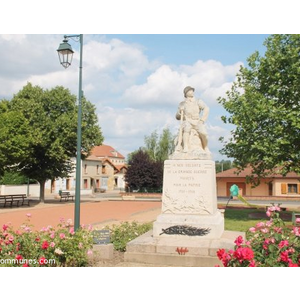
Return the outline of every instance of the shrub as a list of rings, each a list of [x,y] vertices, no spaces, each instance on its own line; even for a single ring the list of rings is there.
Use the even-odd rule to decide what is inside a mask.
[[[119,225],[114,225],[111,227],[105,227],[110,230],[111,234],[110,238],[114,246],[114,249],[118,251],[125,252],[126,250],[126,244],[130,241],[143,234],[150,230],[152,228],[152,224],[150,223],[138,224],[137,222],[133,221],[132,223],[126,222],[124,222]]]
[[[81,228],[75,232],[72,225],[72,221],[62,219],[55,230],[52,226],[44,227],[39,231],[33,231],[30,222],[31,215],[27,214],[28,219],[18,230],[14,230],[10,225],[4,224],[0,230],[0,266],[48,267],[63,266],[86,266],[88,263],[88,256],[91,252],[93,242],[91,234],[91,228]]]
[[[234,250],[229,250],[227,253],[224,249],[220,249],[217,253],[218,257],[222,262],[225,267],[296,267],[300,266],[300,227],[296,226],[291,227],[285,226],[284,221],[279,217],[280,207],[278,206],[273,206],[268,208],[266,215],[271,219],[266,222],[258,222],[255,227],[251,227],[246,233],[246,242],[240,235],[235,241],[235,245]],[[296,224],[300,224],[300,220],[296,219]]]

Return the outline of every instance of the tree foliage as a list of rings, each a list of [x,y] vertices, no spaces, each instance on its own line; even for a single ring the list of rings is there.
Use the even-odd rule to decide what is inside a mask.
[[[150,191],[150,190],[161,191],[163,183],[163,166],[164,162],[174,150],[174,137],[169,129],[170,128],[165,128],[159,136],[156,130],[148,136],[145,136],[144,142],[145,146],[133,152],[128,155],[128,159],[129,165],[125,179],[130,189],[138,189],[141,191],[145,190]]]
[[[163,128],[162,134],[159,136],[156,130],[149,136],[145,136],[144,142],[145,144],[145,148],[144,146],[145,151],[149,154],[150,158],[155,161],[163,161],[167,159],[168,159],[169,155],[174,151],[174,137],[169,128],[165,128],[164,130]]]
[[[36,183],[36,181],[35,180],[31,180],[18,172],[5,171],[3,176],[1,177],[0,178],[0,184],[7,185],[21,185],[31,183]]]
[[[12,133],[11,127],[4,124],[6,129],[4,135],[9,143],[16,139],[15,143],[18,147],[5,162],[9,168],[15,168],[27,177],[37,180],[41,186],[41,201],[44,197],[44,185],[47,180],[59,177],[67,177],[74,168],[71,158],[76,156],[77,134],[77,101],[76,96],[72,95],[69,90],[59,86],[49,90],[44,90],[38,86],[32,86],[29,82],[24,88],[15,95],[9,103],[5,102],[8,107],[6,115],[11,114],[10,120],[15,123],[19,122],[20,126],[17,130],[17,134],[23,128],[24,134],[19,134],[15,137]],[[101,144],[103,139],[100,128],[97,123],[97,119],[94,106],[83,98],[82,101],[82,153],[88,153],[93,146]],[[4,154],[0,148],[0,157]]]
[[[291,171],[300,172],[300,63],[300,35],[273,35],[265,40],[266,51],[263,57],[257,51],[248,58],[249,67],[242,67],[237,75],[237,79],[225,98],[218,99],[230,115],[221,117],[225,123],[233,124],[235,128],[232,132],[232,136],[228,141],[224,141],[224,146],[221,153],[233,158],[236,166],[241,170],[249,164],[253,169],[253,174],[250,179],[254,182],[254,174],[258,180],[262,177],[278,172],[284,175]]]
[[[142,191],[147,190],[147,191],[154,190],[159,190],[162,188],[163,172],[163,162],[157,162],[153,161],[147,152],[141,149],[140,149],[133,154],[128,162],[128,167],[127,171],[125,175],[125,179],[128,185],[131,190],[138,190]]]
[[[232,166],[233,166],[231,161],[229,160],[220,160],[222,161],[217,161],[215,162],[216,168],[216,173],[222,172],[232,168]]]
[[[21,112],[17,111],[10,111],[10,103],[6,100],[2,100],[0,103],[0,169],[0,177],[3,176],[8,165],[15,165],[20,161],[26,158],[29,150],[29,146],[31,141],[30,133],[30,129],[28,120],[23,116]]]

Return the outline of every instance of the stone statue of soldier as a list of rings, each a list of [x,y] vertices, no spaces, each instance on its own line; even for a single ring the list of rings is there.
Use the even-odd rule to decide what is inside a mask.
[[[191,143],[190,141],[192,129],[196,132],[201,142],[201,149],[197,149],[203,152],[210,153],[208,149],[208,141],[206,128],[204,124],[208,117],[209,109],[207,105],[201,100],[195,99],[194,94],[195,88],[188,86],[185,87],[183,92],[184,94],[185,100],[180,103],[176,115],[176,119],[181,121],[179,133],[176,142],[175,152],[180,152],[187,153],[191,152]]]

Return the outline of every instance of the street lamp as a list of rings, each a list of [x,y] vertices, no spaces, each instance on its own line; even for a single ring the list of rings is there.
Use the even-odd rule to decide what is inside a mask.
[[[79,83],[78,104],[78,110],[77,133],[77,147],[76,170],[76,180],[75,197],[74,228],[75,232],[80,226],[80,200],[81,178],[81,131],[82,109],[82,94],[83,96],[82,87],[82,60],[83,38],[83,34],[78,35],[65,35],[64,38],[63,43],[60,44],[57,50],[60,62],[64,68],[68,68],[71,64],[74,51],[73,51],[71,46],[68,42],[69,38],[74,38],[80,42],[80,52],[79,75]]]
[[[64,38],[63,43],[60,44],[58,49],[57,49],[59,57],[60,62],[64,68],[68,68],[71,64],[74,51],[73,51],[71,46],[68,42],[68,40],[65,35],[65,40]]]

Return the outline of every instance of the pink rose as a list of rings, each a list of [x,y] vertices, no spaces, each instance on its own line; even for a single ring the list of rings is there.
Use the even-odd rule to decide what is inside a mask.
[[[280,253],[280,260],[284,262],[288,262],[289,260],[289,255],[288,251],[284,251]]]
[[[252,260],[249,265],[249,267],[256,267],[255,261],[253,260]]]
[[[41,245],[42,249],[46,249],[45,250],[49,247],[49,243],[47,241],[43,241],[42,246]]]
[[[17,257],[15,259],[19,261],[22,260],[23,260],[23,256],[19,254],[15,256]]]
[[[256,228],[260,228],[265,226],[265,223],[264,222],[260,222],[256,224]]]
[[[279,246],[280,249],[284,247],[289,245],[289,242],[286,240],[284,240],[280,242],[278,246]]]
[[[45,257],[41,256],[43,257],[40,257],[39,261],[38,259],[39,265],[45,265],[47,261]]]
[[[251,227],[250,229],[249,227],[249,231],[253,233],[256,232],[256,228],[255,227]]]
[[[233,253],[234,257],[238,259],[241,263],[243,260],[247,260],[251,261],[254,257],[254,255],[253,250],[247,247],[243,248],[239,248]]]
[[[242,236],[238,236],[234,242],[237,246],[239,246],[243,243],[243,239]]]
[[[299,227],[294,227],[292,232],[297,236],[300,236],[300,232]]]
[[[299,267],[298,264],[290,262],[289,263],[288,267]]]

